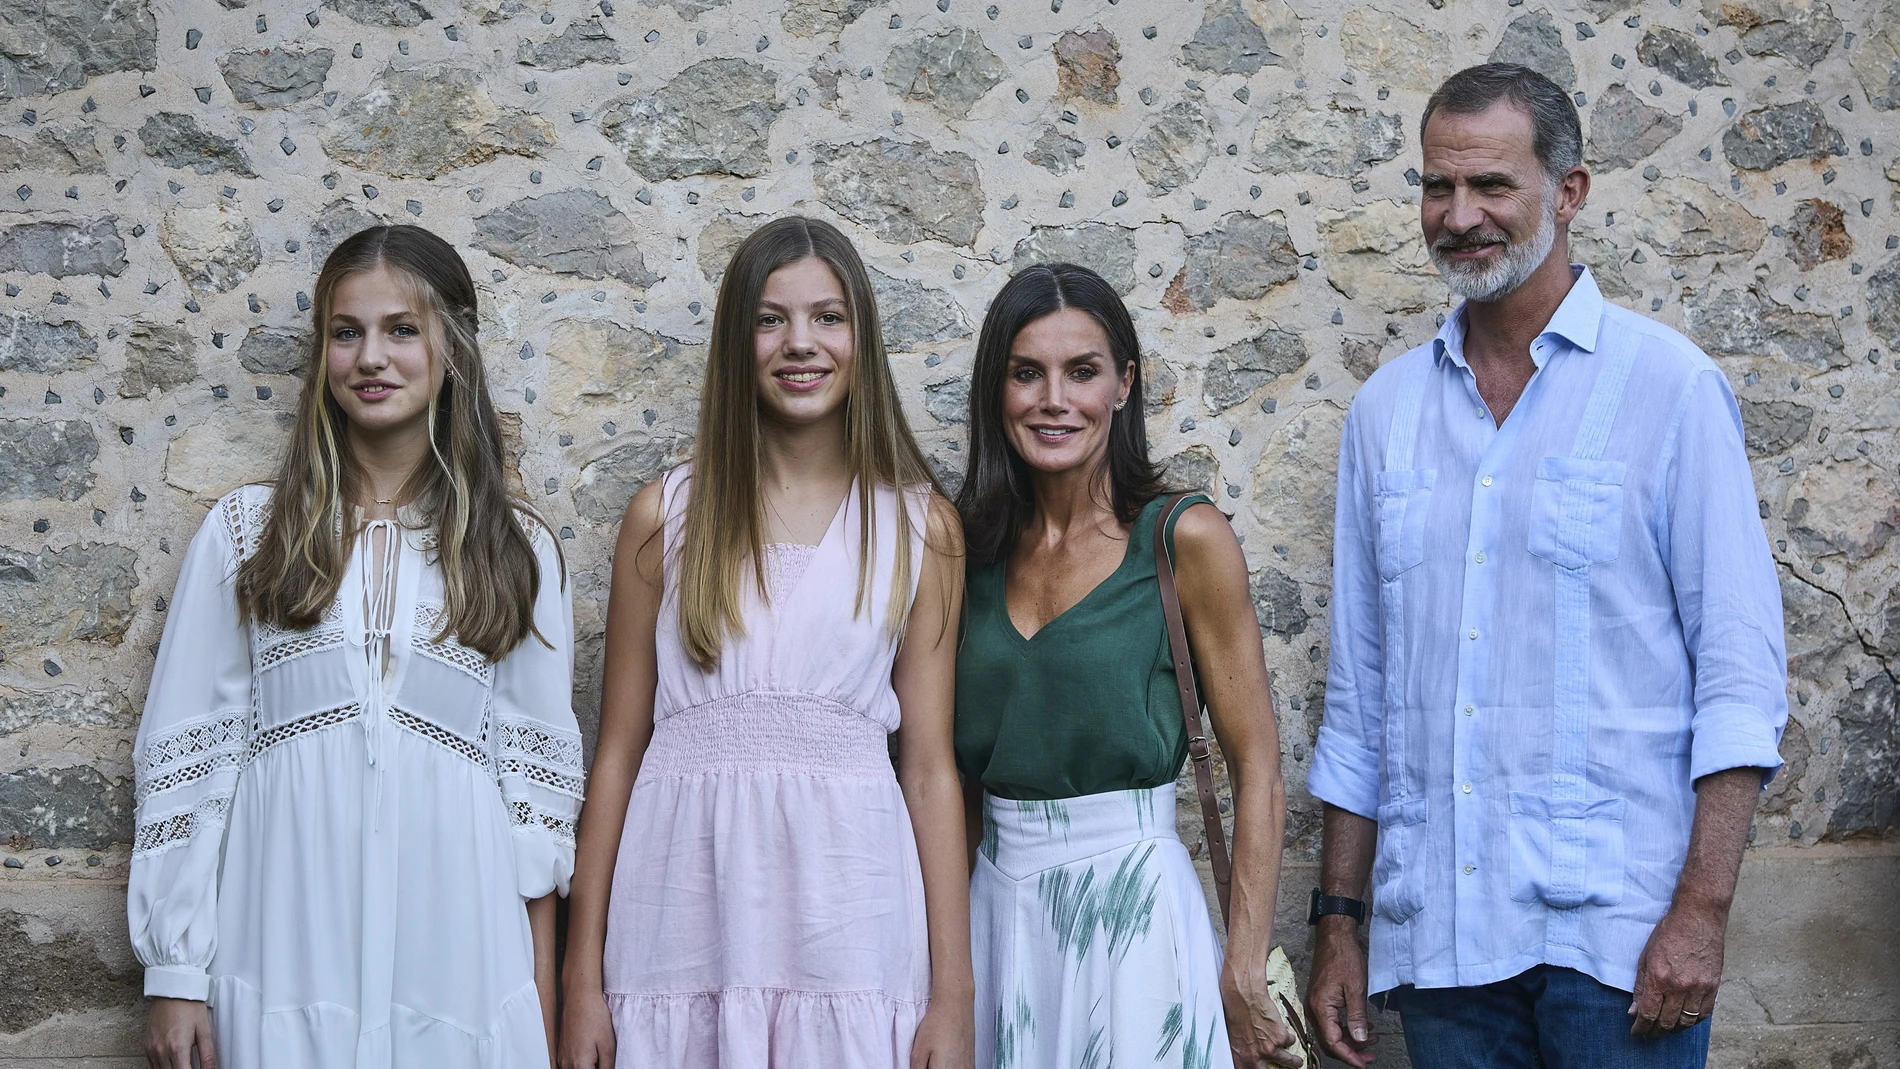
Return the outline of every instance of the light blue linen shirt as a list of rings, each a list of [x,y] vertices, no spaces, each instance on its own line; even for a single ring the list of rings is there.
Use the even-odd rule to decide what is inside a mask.
[[[1327,704],[1307,785],[1314,796],[1379,823],[1370,930],[1370,988],[1473,986],[1508,978],[1541,963],[1578,969],[1615,988],[1633,989],[1640,952],[1668,905],[1687,851],[1698,777],[1730,768],[1778,768],[1777,744],[1788,713],[1779,579],[1761,525],[1737,407],[1723,373],[1692,343],[1671,329],[1604,301],[1588,270],[1573,266],[1577,281],[1530,351],[1538,369],[1501,428],[1492,419],[1463,355],[1464,308],[1432,340],[1376,371],[1354,398],[1340,447]]]

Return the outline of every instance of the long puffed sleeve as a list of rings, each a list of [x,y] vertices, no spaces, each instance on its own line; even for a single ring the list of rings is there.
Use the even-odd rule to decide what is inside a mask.
[[[135,953],[145,966],[145,994],[203,1001],[209,992],[207,969],[217,945],[218,880],[226,817],[248,744],[252,679],[248,630],[239,615],[235,595],[235,577],[243,520],[242,500],[235,493],[213,510],[189,545],[171,601],[134,749],[136,780],[136,832],[128,886],[128,920]]]
[[[540,637],[530,634],[497,664],[492,685],[500,791],[511,815],[518,891],[526,899],[538,898],[557,890],[565,896],[573,869],[575,824],[580,810],[584,780],[581,739],[571,702],[573,657],[572,593],[553,539],[542,525],[529,521],[541,578],[533,616]]]

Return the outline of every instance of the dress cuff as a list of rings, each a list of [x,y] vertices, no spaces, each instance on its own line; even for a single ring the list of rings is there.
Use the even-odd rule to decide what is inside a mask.
[[[210,983],[206,968],[178,965],[174,966],[149,966],[145,968],[144,993],[147,997],[161,997],[204,1002],[209,996]]]
[[[1322,726],[1315,745],[1313,762],[1308,774],[1307,789],[1315,798],[1369,819],[1376,819],[1379,802],[1379,776],[1377,755],[1345,738],[1341,733]]]
[[[1692,721],[1691,770],[1692,781],[1717,772],[1748,767],[1764,769],[1763,786],[1768,784],[1782,763],[1777,747],[1779,732],[1764,713],[1753,706],[1738,704],[1724,704],[1698,709]]]
[[[529,827],[517,827],[512,832],[518,893],[525,900],[535,900],[553,892],[567,897],[574,864],[574,848],[557,841],[545,831]]]

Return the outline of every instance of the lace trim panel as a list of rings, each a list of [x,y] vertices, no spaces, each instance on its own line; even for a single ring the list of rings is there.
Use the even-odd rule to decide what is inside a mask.
[[[543,723],[511,718],[498,722],[498,752],[502,775],[516,773],[559,792],[578,799],[583,796],[584,776],[581,739],[578,734],[565,732]]]
[[[446,610],[439,606],[421,603],[416,609],[411,645],[416,651],[437,661],[467,673],[485,686],[489,685],[492,679],[493,667],[484,655],[460,644],[451,636],[439,643],[434,640],[446,622]]]
[[[260,488],[243,487],[227,496],[220,501],[221,519],[236,550],[238,560],[243,561],[254,554],[268,519],[270,504],[270,493]]]
[[[391,708],[390,720],[398,726],[444,747],[459,756],[493,774],[494,768],[485,747],[424,718],[399,708]]]
[[[140,858],[150,856],[187,842],[198,832],[223,829],[231,802],[230,794],[221,794],[202,800],[191,810],[140,824],[136,829],[133,847],[133,857]]]
[[[290,661],[309,654],[343,647],[347,643],[343,627],[326,624],[318,628],[301,632],[286,632],[274,630],[260,634],[260,640],[274,634],[288,636],[262,645],[256,657],[256,671],[260,673]]]
[[[536,827],[550,832],[558,843],[570,847],[574,847],[576,823],[573,819],[563,817],[538,808],[524,801],[510,801],[508,806],[512,822],[516,827]]]
[[[259,732],[253,737],[245,761],[253,760],[268,749],[313,731],[353,720],[362,715],[361,705],[354,702],[319,712]]]
[[[558,793],[578,800],[584,798],[584,778],[579,775],[569,775],[533,762],[519,758],[504,757],[499,760],[498,776],[519,776]]]

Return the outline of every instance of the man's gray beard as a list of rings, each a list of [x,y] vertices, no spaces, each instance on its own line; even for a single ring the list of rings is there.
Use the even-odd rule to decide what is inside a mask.
[[[1487,267],[1469,268],[1447,260],[1435,245],[1430,252],[1433,262],[1452,293],[1471,301],[1491,301],[1502,297],[1522,286],[1550,254],[1556,235],[1554,210],[1550,210],[1553,197],[1545,197],[1545,209],[1538,229],[1529,242],[1507,243],[1505,254]]]

